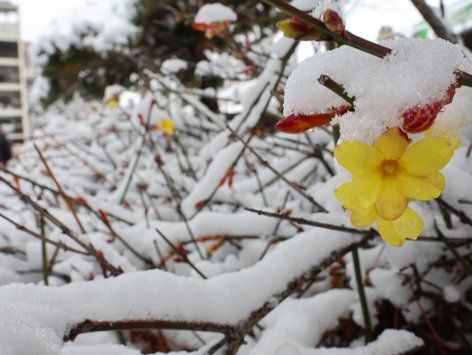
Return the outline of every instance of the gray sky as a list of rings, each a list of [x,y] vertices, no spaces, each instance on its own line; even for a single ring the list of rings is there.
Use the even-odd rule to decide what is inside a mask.
[[[347,26],[350,31],[356,34],[375,41],[380,26],[387,25],[392,27],[395,31],[409,34],[413,25],[421,20],[421,18],[417,11],[411,4],[409,0],[353,0],[352,3],[358,4],[354,8],[347,21]],[[51,21],[61,19],[61,15],[66,11],[72,11],[87,4],[92,9],[94,4],[108,2],[110,0],[10,0],[20,5],[22,16],[22,35],[25,40],[29,41],[33,41],[38,38],[39,34],[46,28]],[[446,5],[448,5],[469,0],[445,0]],[[440,0],[427,0],[430,4],[437,5]]]

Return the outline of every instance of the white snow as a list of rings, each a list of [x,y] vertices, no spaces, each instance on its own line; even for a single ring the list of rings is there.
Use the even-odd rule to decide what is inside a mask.
[[[285,345],[279,348],[277,352],[273,355],[375,355],[379,354],[386,355],[390,355],[403,354],[413,350],[423,345],[423,341],[411,333],[403,330],[385,330],[379,337],[377,340],[365,346],[344,349],[332,348],[307,349],[292,345]]]
[[[323,19],[323,15],[328,9],[336,12],[340,15],[342,13],[339,6],[338,2],[335,0],[319,0],[315,2],[315,6],[312,12],[311,11],[311,16],[322,20]]]
[[[197,23],[202,23],[209,24],[218,22],[235,21],[237,20],[237,14],[230,8],[220,3],[214,3],[210,4],[206,4],[201,7],[197,13],[194,22]]]
[[[370,143],[380,135],[386,128],[401,125],[400,114],[408,108],[443,98],[447,89],[455,80],[454,72],[459,69],[472,68],[471,64],[466,60],[460,46],[441,40],[399,39],[383,42],[384,45],[393,49],[393,53],[382,59],[347,46],[316,55],[299,64],[290,77],[285,88],[284,107],[284,116],[299,113],[310,114],[327,112],[329,109],[347,104],[344,100],[317,82],[321,74],[327,75],[343,86],[348,94],[355,98],[355,112],[350,112],[333,122],[339,122],[343,139],[352,140],[361,140]],[[452,126],[457,126],[457,121],[463,121],[463,117],[449,116]],[[460,99],[470,103],[471,90],[467,88],[461,95],[466,95],[467,99]],[[460,107],[466,103],[459,103]]]

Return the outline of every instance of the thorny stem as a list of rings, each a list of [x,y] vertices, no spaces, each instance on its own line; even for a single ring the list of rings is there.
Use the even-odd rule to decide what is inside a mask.
[[[281,0],[259,0],[277,8],[294,17],[309,26],[329,36],[335,41],[341,44],[347,45],[380,58],[384,57],[391,53],[391,49],[386,47],[364,39],[353,34],[348,31],[344,31],[341,35],[330,31],[323,22]],[[461,85],[472,87],[472,75],[462,71],[457,71],[456,74]]]
[[[354,248],[352,252],[355,275],[359,297],[366,329],[365,330],[365,342],[368,343],[373,340],[373,334],[371,320],[366,296],[363,281],[358,251],[358,248]]]

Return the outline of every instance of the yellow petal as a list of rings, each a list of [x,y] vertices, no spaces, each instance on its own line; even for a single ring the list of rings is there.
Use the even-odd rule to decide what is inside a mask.
[[[365,210],[370,208],[376,200],[382,187],[382,181],[380,173],[374,173],[370,175],[355,176],[352,182],[346,183],[342,185],[336,190],[335,195],[341,203],[343,207],[352,211]]]
[[[115,108],[119,107],[119,98],[113,97],[107,101],[107,106],[111,108]]]
[[[165,119],[159,122],[158,124],[158,128],[164,132],[170,135],[172,135],[174,132],[175,128],[173,120],[169,118],[170,119]]]
[[[428,178],[417,177],[407,174],[399,174],[398,178],[401,186],[401,189],[407,198],[412,199],[416,199],[424,201],[430,200],[439,197],[442,191],[442,188],[438,188],[438,186],[427,179]]]
[[[408,202],[406,197],[400,189],[398,179],[395,177],[384,177],[382,189],[375,203],[375,207],[376,211],[380,217],[386,220],[392,221],[400,217],[407,207]]]
[[[378,231],[384,241],[393,246],[400,246],[404,243],[405,239],[417,239],[423,229],[423,222],[420,216],[415,211],[408,207],[403,214],[395,221],[387,221],[380,218],[377,219],[377,225]]]
[[[382,154],[374,148],[363,142],[357,141],[345,141],[335,148],[334,155],[339,164],[353,174],[357,174],[359,175],[372,173],[374,171],[379,167],[383,159]]]
[[[445,166],[449,161],[454,153],[454,149],[447,139],[439,137],[427,137],[411,145],[399,160],[400,165],[409,173],[413,175],[422,176],[429,175],[437,172]]]
[[[397,247],[403,245],[404,241],[400,236],[395,229],[393,224],[391,221],[387,221],[382,219],[378,219],[377,222],[377,228],[380,235],[384,241],[390,245]]]
[[[416,211],[410,208],[407,208],[400,218],[392,222],[396,231],[400,237],[404,239],[406,238],[415,240],[420,235],[422,231],[424,226],[423,221]]]
[[[370,208],[364,211],[353,211],[350,216],[351,223],[355,226],[362,228],[367,226],[374,222],[376,218],[376,214],[372,204]]]
[[[425,179],[434,185],[434,186],[442,191],[444,189],[445,183],[445,179],[442,173],[438,172],[439,173],[434,173],[426,176]]]
[[[388,130],[381,135],[377,140],[374,146],[384,155],[384,159],[389,160],[396,160],[400,158],[407,148],[409,144],[409,140],[406,134],[401,131],[397,126]]]

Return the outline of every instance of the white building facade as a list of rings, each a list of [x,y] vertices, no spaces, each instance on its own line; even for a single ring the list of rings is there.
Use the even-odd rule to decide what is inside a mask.
[[[25,52],[20,37],[20,28],[18,8],[10,3],[0,0],[0,129],[11,141],[18,142],[28,138],[30,134],[30,128],[28,114],[25,69]]]

